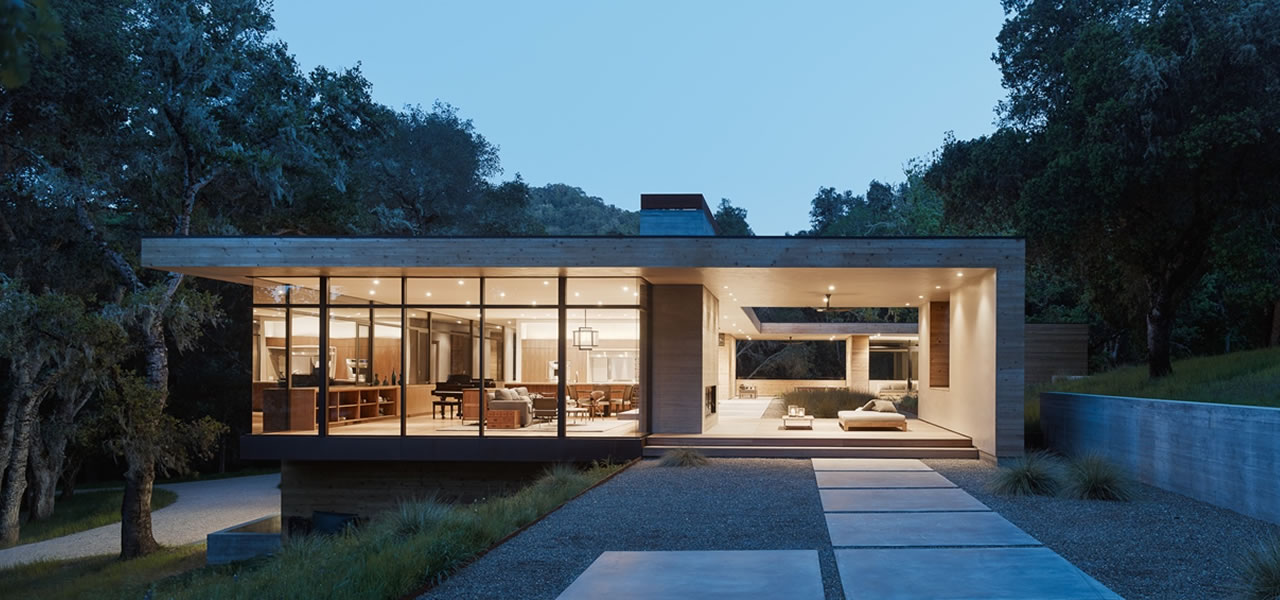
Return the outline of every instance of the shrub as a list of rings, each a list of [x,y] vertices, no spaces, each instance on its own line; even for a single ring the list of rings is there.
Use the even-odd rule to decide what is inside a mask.
[[[1028,454],[1022,458],[1011,461],[1009,465],[1001,467],[993,477],[989,485],[991,491],[1000,496],[1055,495],[1061,487],[1061,470],[1058,460],[1047,452],[1037,451]]]
[[[441,582],[479,553],[563,503],[620,468],[616,465],[596,464],[581,470],[569,465],[554,465],[536,481],[512,494],[466,505],[448,505],[433,499],[410,501],[394,510],[373,517],[364,527],[349,529],[341,535],[293,537],[276,556],[230,565],[206,568],[184,576],[166,579],[157,585],[154,597],[181,599],[242,599],[312,597],[318,595],[335,600],[374,598],[398,598],[419,591],[423,584]]]
[[[384,520],[389,528],[397,535],[416,535],[427,531],[439,523],[451,517],[453,513],[453,507],[434,498],[410,501],[402,503],[396,509],[385,516]]]
[[[1095,455],[1087,455],[1073,459],[1069,464],[1067,470],[1067,481],[1063,491],[1065,495],[1072,498],[1126,501],[1130,499],[1132,494],[1132,486],[1122,469],[1101,456]]]
[[[709,464],[708,458],[698,451],[690,448],[677,448],[668,451],[660,458],[658,465],[665,467],[697,467]]]
[[[918,394],[914,391],[903,396],[897,403],[898,409],[901,411],[913,414],[918,414]]]
[[[840,410],[854,410],[877,397],[863,389],[832,388],[821,390],[793,390],[783,394],[782,398],[787,405],[799,405],[804,407],[807,414],[820,418],[835,418]]]
[[[1272,535],[1244,551],[1240,559],[1240,564],[1236,569],[1243,597],[1253,600],[1280,600],[1280,536]]]

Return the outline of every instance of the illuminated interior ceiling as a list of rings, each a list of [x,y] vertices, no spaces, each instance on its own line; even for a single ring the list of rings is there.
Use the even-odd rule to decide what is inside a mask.
[[[701,284],[719,299],[719,332],[743,338],[810,340],[841,339],[850,335],[878,335],[885,339],[914,339],[915,324],[780,323],[758,323],[751,307],[821,307],[829,294],[831,308],[878,307],[918,307],[927,302],[949,300],[952,291],[970,281],[990,273],[992,269],[918,268],[649,268],[609,269],[567,267],[558,269],[503,269],[501,276],[484,269],[460,269],[447,276],[439,269],[428,270],[433,279],[410,280],[408,302],[472,303],[448,300],[453,295],[476,300],[479,296],[478,274],[496,278],[486,280],[488,302],[535,307],[555,303],[556,275],[590,279],[570,279],[567,303],[588,305],[596,303],[604,307],[637,301],[639,281],[629,277],[641,277],[653,284]],[[374,277],[346,279],[343,293],[354,298],[375,299],[396,303],[400,293],[379,295]],[[272,281],[306,285],[311,279],[271,276]],[[419,273],[402,270],[401,274],[413,277]],[[531,318],[553,318],[549,313]]]
[[[836,308],[870,308],[893,307],[917,308],[927,302],[948,300],[952,291],[970,281],[990,273],[990,269],[895,268],[888,269],[703,269],[703,284],[720,299],[720,332],[745,339],[804,340],[839,340],[851,335],[873,335],[885,339],[915,339],[916,324],[806,323],[760,323],[755,315],[753,307],[798,307],[817,308],[826,306],[826,295],[830,296],[829,306]],[[662,277],[650,275],[650,282],[659,283]]]

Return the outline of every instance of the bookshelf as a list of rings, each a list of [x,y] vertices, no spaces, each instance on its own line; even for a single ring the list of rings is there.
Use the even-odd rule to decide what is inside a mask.
[[[330,388],[328,392],[328,420],[331,427],[382,419],[399,417],[400,386],[341,386]]]

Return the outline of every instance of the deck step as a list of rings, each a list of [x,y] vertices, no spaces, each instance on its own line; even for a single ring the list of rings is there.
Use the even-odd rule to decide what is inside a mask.
[[[973,447],[970,439],[957,437],[906,439],[900,437],[888,436],[881,438],[864,438],[836,437],[822,438],[754,437],[652,434],[645,439],[647,445],[672,446],[708,447],[716,446],[755,447],[769,446],[792,447],[895,447],[899,448],[916,447],[935,448],[939,447],[962,448]]]
[[[660,457],[668,451],[680,448],[693,448],[705,456],[712,457],[802,458],[937,458],[978,459],[978,451],[975,447],[935,446],[924,447],[864,446],[834,446],[724,445],[690,445],[686,444],[658,445],[650,443],[643,450],[644,457]]]

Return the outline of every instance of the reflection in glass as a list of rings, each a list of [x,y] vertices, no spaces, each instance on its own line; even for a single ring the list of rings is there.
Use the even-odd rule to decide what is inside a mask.
[[[329,303],[335,305],[399,304],[401,300],[401,278],[330,278],[329,285]]]
[[[286,329],[285,325],[286,313],[285,309],[263,308],[254,308],[252,312],[252,363],[251,367],[252,387],[252,403],[251,431],[255,434],[262,433],[263,425],[263,401],[265,390],[281,387],[284,383],[286,347],[285,343]]]

